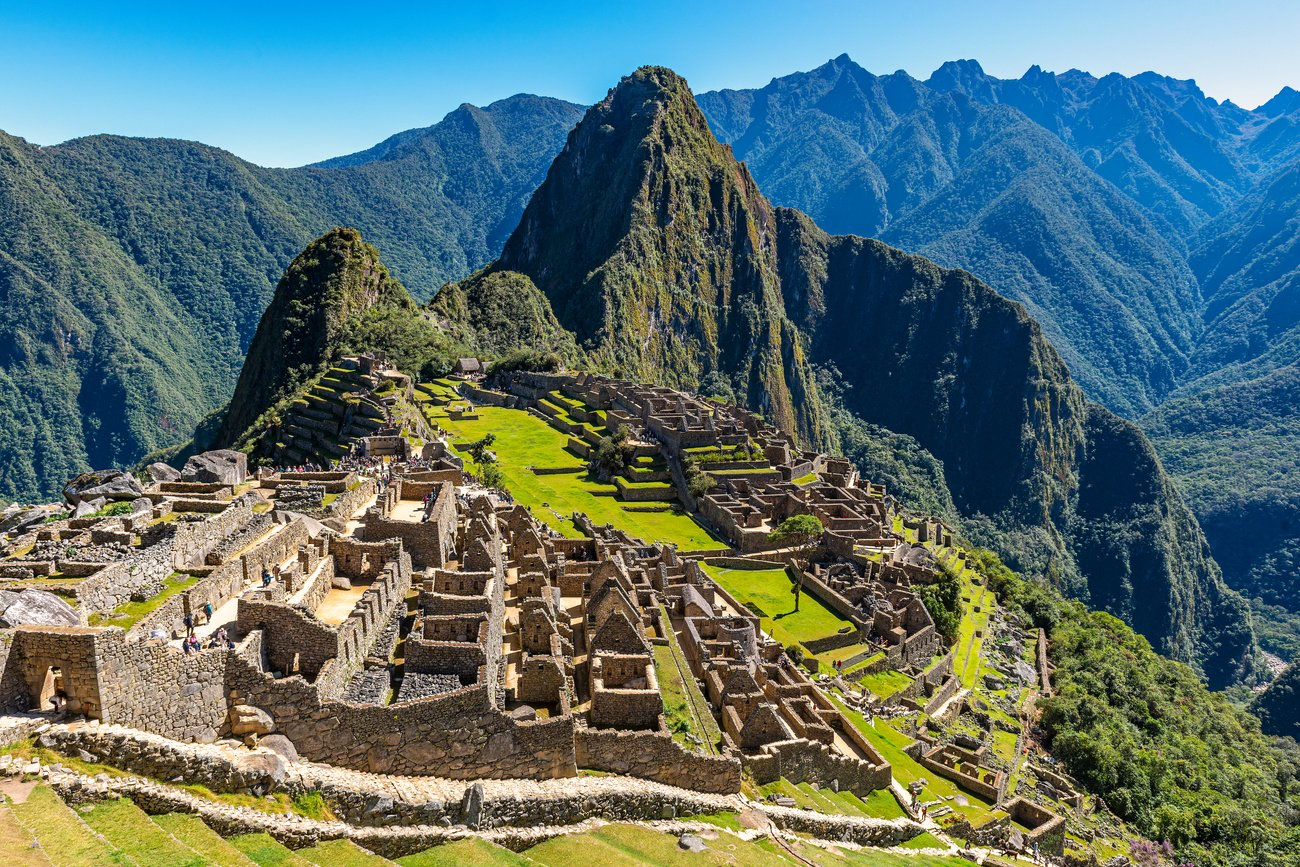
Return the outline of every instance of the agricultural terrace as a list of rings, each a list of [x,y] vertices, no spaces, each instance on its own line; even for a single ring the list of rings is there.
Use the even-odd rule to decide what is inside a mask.
[[[726,545],[713,537],[676,504],[627,504],[616,499],[616,485],[599,483],[587,473],[585,461],[567,449],[568,437],[535,415],[523,410],[490,406],[475,406],[476,419],[451,419],[447,408],[468,403],[450,391],[450,382],[438,381],[420,386],[433,398],[419,402],[428,420],[448,431],[455,452],[469,460],[466,446],[492,433],[497,437],[492,447],[510,493],[540,520],[566,536],[575,538],[581,535],[572,522],[573,512],[583,512],[598,524],[608,523],[639,538],[673,544],[683,551],[715,550]],[[534,468],[564,468],[570,472],[538,475]]]
[[[805,643],[834,635],[850,624],[807,593],[801,593],[798,612],[795,608],[794,585],[783,567],[749,569],[720,567],[702,563],[705,572],[738,601],[761,619],[761,626],[772,638],[786,646]],[[853,645],[815,657],[829,666],[832,661],[861,651],[862,645]]]

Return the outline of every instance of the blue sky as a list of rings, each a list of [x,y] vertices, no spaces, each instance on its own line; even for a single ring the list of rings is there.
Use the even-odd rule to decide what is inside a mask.
[[[646,62],[670,66],[685,76],[695,90],[761,86],[774,77],[813,67],[844,52],[877,74],[903,69],[922,79],[946,59],[975,58],[995,76],[1017,77],[1034,62],[1054,72],[1077,66],[1097,74],[1151,70],[1181,78],[1195,78],[1209,96],[1253,107],[1287,84],[1300,89],[1300,55],[1294,44],[1300,29],[1300,3],[1113,0],[1086,3],[920,0],[841,2],[712,2],[708,0],[545,4],[508,2],[406,3],[269,2],[52,4],[3,0],[0,11],[0,128],[43,145],[98,132],[197,139],[264,165],[297,165],[366,148],[396,131],[431,124],[463,102],[482,104],[522,91],[589,103],[599,99],[619,77]]]

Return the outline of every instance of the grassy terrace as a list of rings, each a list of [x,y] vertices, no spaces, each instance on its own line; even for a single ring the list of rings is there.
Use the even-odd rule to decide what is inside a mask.
[[[161,591],[148,599],[140,602],[133,601],[125,603],[106,616],[92,615],[89,622],[93,626],[120,626],[127,631],[158,608],[169,599],[183,592],[193,586],[200,580],[200,576],[191,575],[183,573],[174,573],[165,580]]]
[[[849,623],[807,593],[802,594],[798,611],[794,610],[793,585],[783,567],[764,569],[733,569],[702,564],[706,573],[740,602],[760,617],[762,628],[776,640],[787,646],[833,635]],[[846,658],[861,650],[861,644],[829,652],[816,658],[828,664],[835,658]]]
[[[673,629],[666,608],[660,604],[661,622],[666,626],[667,644],[653,646],[657,678],[662,694],[667,724],[677,742],[689,749],[696,749],[712,755],[719,754],[718,744],[722,741],[721,731],[701,690],[693,675]],[[699,743],[692,743],[687,734],[694,735]]]
[[[492,406],[476,406],[477,420],[452,420],[444,407],[430,401],[420,404],[429,420],[449,431],[454,444],[474,442],[493,432],[497,436],[493,446],[510,493],[539,519],[568,537],[580,537],[570,518],[573,512],[583,512],[598,524],[609,523],[635,536],[676,545],[683,550],[705,550],[726,547],[680,509],[657,511],[628,511],[615,496],[616,485],[599,483],[585,471],[585,462],[567,450],[568,437],[528,411]],[[532,472],[531,467],[562,467],[576,470],[570,473],[539,475]],[[434,382],[423,387],[432,394],[446,398],[446,385]],[[648,485],[627,483],[630,488]],[[457,397],[456,404],[466,403]]]
[[[894,779],[905,787],[917,780],[925,780],[926,784],[922,792],[922,800],[943,799],[956,813],[966,817],[977,825],[992,818],[992,807],[978,796],[959,787],[956,783],[938,775],[923,767],[904,752],[904,748],[912,741],[910,737],[894,728],[888,721],[878,719],[868,723],[861,714],[844,704],[833,693],[829,696],[844,715],[891,765]],[[961,797],[968,802],[962,805],[955,799]]]

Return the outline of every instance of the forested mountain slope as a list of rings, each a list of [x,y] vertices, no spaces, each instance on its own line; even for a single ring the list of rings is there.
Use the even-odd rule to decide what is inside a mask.
[[[464,105],[433,127],[396,137],[367,153],[319,167],[265,170],[218,149],[183,141],[96,136],[42,149],[0,133],[0,394],[0,500],[51,496],[65,478],[92,467],[129,465],[149,450],[175,442],[228,397],[248,345],[282,271],[310,239],[339,224],[355,225],[383,244],[392,267],[426,299],[446,279],[462,276],[494,256],[581,110],[567,102],[520,95],[481,109]]]
[[[825,230],[877,237],[950,266],[967,268],[1030,309],[1090,395],[1115,409],[1132,413],[1151,407],[1176,384],[1200,328],[1195,282],[1178,247],[1165,238],[1140,207],[1094,171],[1055,135],[1014,108],[984,105],[965,93],[940,91],[901,72],[877,77],[843,56],[812,71],[776,79],[760,90],[703,93],[699,101],[714,130],[749,166],[763,191],[777,203],[805,210]]]

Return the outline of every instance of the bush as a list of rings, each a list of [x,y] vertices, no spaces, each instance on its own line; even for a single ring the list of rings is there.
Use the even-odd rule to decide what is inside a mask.
[[[564,369],[564,360],[558,353],[530,348],[517,348],[509,352],[491,364],[488,369],[488,375],[515,371],[558,372]]]
[[[961,595],[962,587],[960,577],[950,569],[941,564],[939,570],[939,580],[929,585],[921,585],[917,587],[917,594],[925,605],[935,624],[936,631],[950,644],[957,640],[964,609]]]

